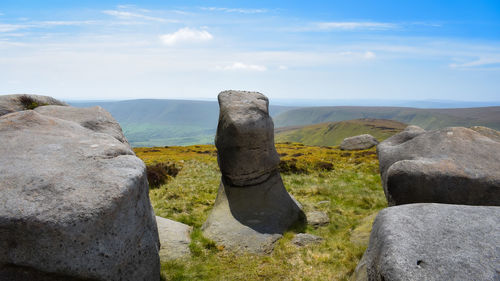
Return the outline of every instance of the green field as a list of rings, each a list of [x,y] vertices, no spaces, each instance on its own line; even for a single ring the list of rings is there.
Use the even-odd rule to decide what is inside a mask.
[[[275,130],[275,142],[297,142],[309,145],[313,145],[330,146],[339,145],[345,138],[363,134],[370,134],[375,137],[379,142],[403,130],[407,125],[400,122],[390,120],[368,119],[359,119],[355,120],[336,122],[322,123],[313,125],[294,127],[279,128]]]
[[[276,128],[291,126],[301,126],[329,122],[368,118],[373,119],[388,119],[412,125],[416,125],[426,129],[435,129],[453,126],[462,126],[466,127],[477,126],[483,126],[498,130],[500,130],[500,107],[463,108],[449,109],[428,109],[397,107],[365,107],[343,106],[338,106],[334,107],[312,107],[293,109],[288,110],[273,117]]]
[[[302,204],[305,211],[319,210],[327,213],[330,218],[330,225],[315,229],[309,226],[302,231],[323,237],[324,241],[320,244],[299,248],[290,242],[297,230],[288,231],[277,244],[273,253],[267,257],[249,254],[234,254],[216,246],[213,242],[203,237],[200,229],[213,205],[220,179],[220,174],[217,164],[215,147],[211,145],[201,145],[182,147],[136,148],[135,153],[148,164],[170,162],[182,168],[177,176],[165,184],[150,190],[150,196],[153,207],[157,215],[182,222],[194,227],[190,246],[192,258],[162,263],[162,280],[348,280],[367,246],[367,239],[371,226],[373,215],[386,206],[378,171],[378,163],[374,149],[352,152],[341,151],[336,147],[325,147],[305,146],[301,144],[277,144],[277,149],[282,161],[280,165],[285,188]]]

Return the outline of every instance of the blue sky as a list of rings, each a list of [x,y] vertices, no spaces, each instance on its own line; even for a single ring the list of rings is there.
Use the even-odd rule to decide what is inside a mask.
[[[227,89],[257,90],[275,99],[367,99],[500,101],[500,1],[210,1],[19,1],[1,0],[0,5],[0,94],[29,93],[48,95],[63,99],[197,98],[215,98],[218,92]]]

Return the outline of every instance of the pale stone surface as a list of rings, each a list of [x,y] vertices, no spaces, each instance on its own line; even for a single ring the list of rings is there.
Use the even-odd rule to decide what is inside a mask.
[[[329,224],[330,221],[327,213],[320,211],[311,211],[306,213],[307,223],[312,226],[315,227],[323,226]]]
[[[169,219],[156,216],[156,220],[157,224],[160,242],[161,245],[159,254],[162,261],[177,259],[182,258],[189,257],[191,253],[190,252],[189,245],[191,241],[190,234],[192,230],[192,227],[182,223],[174,221]]]
[[[126,139],[118,122],[113,118],[109,112],[98,106],[87,108],[78,108],[70,106],[63,106],[49,105],[47,106],[41,106],[34,109],[36,111],[41,114],[75,122],[86,128],[96,132],[107,134],[114,137],[121,142],[128,144]]]
[[[57,105],[64,106],[68,104],[57,100],[51,97],[38,95],[18,94],[14,94],[12,95],[0,95],[0,116],[10,113],[26,110],[29,103],[33,102],[40,106],[45,105]]]
[[[469,129],[471,129],[489,138],[498,142],[500,142],[500,132],[496,130],[487,127],[481,126],[474,126]]]
[[[291,243],[297,246],[302,247],[312,244],[316,244],[322,242],[323,240],[323,238],[318,236],[306,233],[297,233],[291,241]]]
[[[371,135],[367,134],[363,134],[361,135],[345,138],[340,145],[340,149],[343,150],[361,150],[368,149],[378,144],[378,141]]]

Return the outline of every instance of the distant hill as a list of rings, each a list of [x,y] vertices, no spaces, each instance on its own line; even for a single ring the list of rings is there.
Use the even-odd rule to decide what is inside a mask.
[[[371,119],[357,119],[344,121],[323,123],[313,125],[279,128],[275,129],[275,142],[297,142],[309,145],[332,146],[339,145],[344,138],[364,134],[372,134],[377,140],[381,141],[403,130],[407,125],[403,123],[391,120]]]
[[[153,146],[207,144],[213,143],[219,112],[217,101],[174,100],[160,99],[140,99],[138,100],[112,101],[70,102],[71,105],[79,107],[88,107],[98,105],[108,110],[121,125],[128,140],[135,147],[143,146],[148,147]],[[366,118],[373,119],[387,119],[420,126],[426,129],[432,129],[450,126],[483,126],[500,130],[500,107],[463,108],[455,109],[422,109],[402,107],[348,106],[320,107],[308,107],[302,108],[270,105],[270,112],[275,124],[275,128],[316,124]],[[288,135],[294,135],[292,142],[304,133],[304,140],[312,132],[297,131]],[[309,144],[325,145],[318,140],[314,141],[320,135],[313,135],[305,142]],[[357,132],[354,128],[346,129],[341,130]],[[338,139],[334,139],[337,144]]]
[[[125,135],[133,147],[137,147],[142,146],[147,147],[154,146],[177,145],[208,144],[213,143],[215,133],[217,125],[219,113],[218,103],[213,101],[178,100],[156,99],[141,99],[137,100],[113,101],[79,102],[70,102],[71,105],[78,107],[89,107],[98,105],[108,110],[121,125]],[[284,111],[293,108],[284,106],[270,106],[270,112],[272,116]]]
[[[463,126],[467,127],[476,126],[485,126],[496,130],[500,130],[500,107],[457,108],[451,109],[425,109],[401,107],[364,107],[342,106],[337,106],[333,107],[310,107],[293,109],[285,111],[277,115],[274,119],[275,127],[299,126],[315,124],[327,122],[335,122],[347,120],[367,118],[380,119],[387,119],[420,126],[426,129],[434,129],[452,126]]]

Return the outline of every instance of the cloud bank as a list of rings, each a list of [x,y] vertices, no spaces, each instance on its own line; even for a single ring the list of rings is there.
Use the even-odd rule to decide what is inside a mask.
[[[214,35],[205,30],[199,30],[186,27],[180,29],[175,32],[167,34],[161,35],[160,39],[164,45],[171,46],[187,43],[200,43],[212,40]]]

